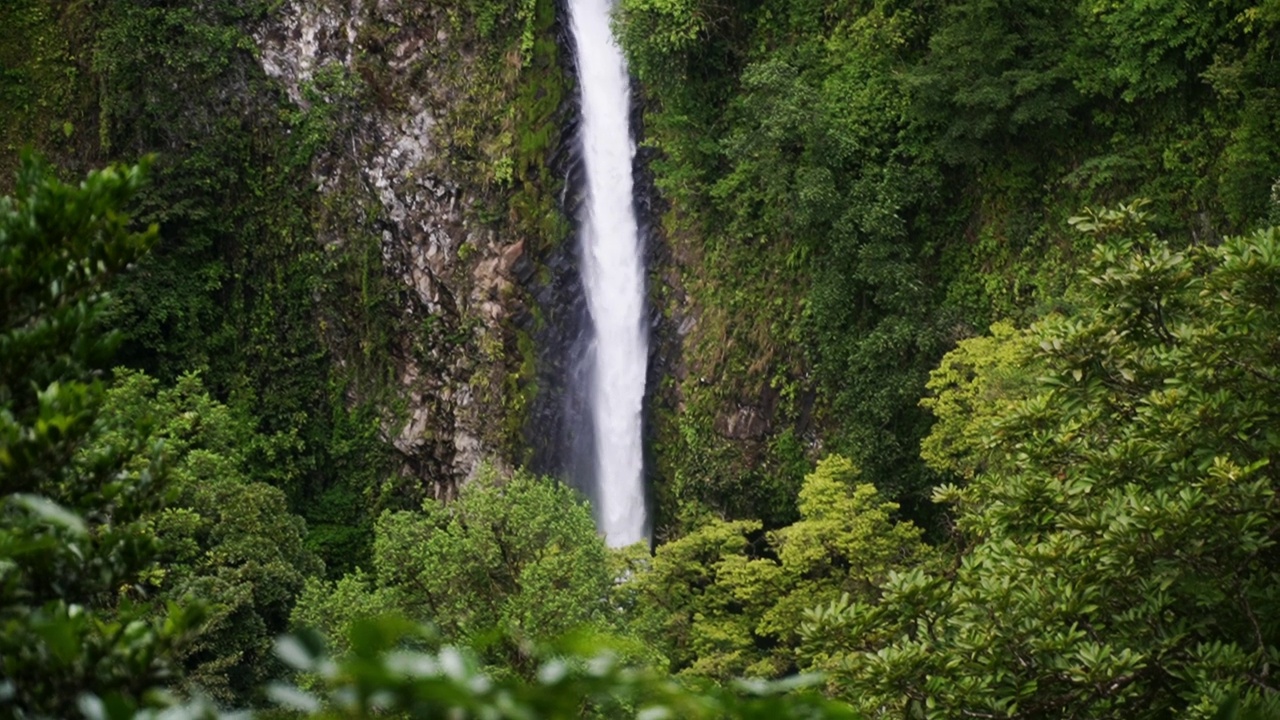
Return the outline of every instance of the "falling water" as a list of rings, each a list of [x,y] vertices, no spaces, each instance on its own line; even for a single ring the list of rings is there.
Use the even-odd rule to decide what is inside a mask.
[[[575,40],[581,99],[580,141],[586,176],[586,195],[579,220],[584,287],[594,333],[590,403],[595,439],[596,511],[608,545],[618,547],[644,540],[648,534],[643,485],[642,414],[649,342],[643,320],[645,301],[644,274],[633,194],[632,167],[635,149],[630,130],[630,83],[625,63],[610,28],[611,0],[569,0],[571,24]]]

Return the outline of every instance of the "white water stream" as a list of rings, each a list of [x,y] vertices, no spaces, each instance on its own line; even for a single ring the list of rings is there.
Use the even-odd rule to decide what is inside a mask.
[[[635,149],[630,130],[630,84],[625,62],[610,29],[611,0],[569,0],[571,27],[575,41],[581,100],[580,139],[587,186],[580,219],[581,270],[594,333],[594,359],[590,400],[595,440],[596,514],[608,545],[619,548],[645,539],[648,534],[643,479],[642,415],[649,342],[644,321],[645,293],[643,259],[634,205],[632,170]]]

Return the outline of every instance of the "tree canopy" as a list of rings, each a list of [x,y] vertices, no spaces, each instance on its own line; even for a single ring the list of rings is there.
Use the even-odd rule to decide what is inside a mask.
[[[828,663],[845,694],[869,707],[910,705],[928,717],[951,717],[958,712],[1030,718],[1064,714],[1127,717],[1213,717],[1226,697],[1262,702],[1275,697],[1269,678],[1278,646],[1276,535],[1280,522],[1276,506],[1280,351],[1277,341],[1280,235],[1271,229],[1177,252],[1143,227],[1144,212],[1135,205],[1076,218],[1076,227],[1100,239],[1091,269],[1071,297],[1076,309],[1015,331],[999,325],[991,338],[963,346],[943,363],[946,369],[971,360],[969,378],[938,374],[936,409],[964,406],[972,415],[958,433],[944,415],[929,446],[967,472],[965,483],[939,487],[936,498],[953,506],[959,551],[955,567],[941,572],[917,568],[893,576],[880,603],[844,600],[813,611],[803,631],[808,641],[840,647]],[[1011,385],[1006,369],[1012,356],[1028,379]]]
[[[191,641],[205,610],[199,602],[170,603],[155,614],[143,601],[148,578],[154,577],[157,545],[146,518],[161,507],[169,487],[162,449],[127,419],[99,417],[105,389],[102,379],[118,337],[101,324],[108,306],[107,281],[142,256],[155,238],[155,228],[135,233],[122,207],[146,176],[145,166],[115,167],[92,173],[77,185],[62,183],[39,159],[24,157],[14,197],[0,198],[0,485],[3,489],[0,532],[0,708],[17,717],[72,716],[94,698],[134,706],[174,677],[178,649]]]
[[[380,612],[396,611],[417,621],[434,623],[449,638],[482,646],[494,642],[484,657],[499,666],[527,674],[530,670],[529,647],[587,627],[602,631],[614,625],[608,601],[614,579],[604,542],[598,534],[588,508],[572,489],[552,480],[521,473],[505,478],[489,467],[452,502],[427,500],[421,511],[385,512],[376,523],[372,575],[359,571],[336,582],[311,581],[302,596],[294,619],[341,638],[351,622],[375,608]]]

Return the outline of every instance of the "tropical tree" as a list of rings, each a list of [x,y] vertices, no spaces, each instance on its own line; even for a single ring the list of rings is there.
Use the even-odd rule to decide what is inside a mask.
[[[151,693],[171,680],[176,672],[175,653],[193,635],[202,612],[199,603],[171,603],[157,615],[142,600],[155,570],[156,540],[146,524],[165,496],[166,474],[161,449],[129,419],[99,419],[104,387],[101,377],[118,339],[98,322],[107,306],[106,282],[140,257],[154,241],[155,229],[135,233],[123,208],[145,177],[145,166],[109,168],[89,174],[78,186],[60,182],[44,164],[29,155],[22,159],[14,196],[0,199],[0,492],[0,713],[18,717],[70,717],[106,705],[119,709],[155,701]]]
[[[836,674],[836,687],[877,713],[908,704],[922,717],[1211,717],[1227,698],[1239,697],[1246,707],[1276,695],[1271,671],[1280,650],[1280,560],[1277,556],[1280,412],[1280,234],[1273,229],[1177,252],[1146,230],[1140,204],[1075,218],[1076,227],[1101,239],[1091,272],[1072,298],[1078,309],[990,339],[991,354],[1026,355],[1033,382],[1001,383],[1002,361],[976,363],[974,376],[943,389],[935,406],[941,408],[977,389],[1005,388],[1003,401],[969,402],[984,438],[946,430],[959,467],[972,470],[965,485],[940,487],[936,498],[953,505],[960,556],[954,568],[939,573],[918,567],[893,577],[880,604],[837,602],[812,613],[802,632],[810,643],[831,649],[823,666]]]
[[[151,443],[163,443],[172,495],[169,504],[146,518],[160,545],[158,560],[161,566],[148,581],[156,602],[178,602],[190,595],[206,601],[210,614],[199,635],[181,654],[189,685],[225,703],[245,702],[259,692],[261,686],[284,670],[272,653],[276,637],[288,630],[289,615],[307,577],[321,573],[323,565],[305,546],[305,522],[290,511],[284,491],[252,477],[253,457],[286,452],[292,439],[259,435],[250,420],[208,396],[197,374],[184,374],[173,388],[161,388],[159,382],[143,373],[117,369],[98,418],[107,428],[79,451],[88,456],[144,423]]]
[[[660,546],[650,562],[640,562],[622,591],[631,597],[637,632],[666,652],[672,670],[688,676],[728,680],[737,676],[780,677],[808,667],[815,659],[802,651],[799,630],[806,609],[847,596],[870,600],[878,596],[878,586],[893,570],[924,561],[930,556],[913,524],[891,522],[897,506],[881,498],[873,484],[858,481],[860,471],[844,457],[830,456],[806,477],[799,497],[800,521],[766,534],[758,521],[714,521],[682,538]]]
[[[420,622],[433,622],[450,642],[488,647],[482,656],[492,664],[525,673],[532,670],[530,647],[584,627],[604,628],[612,623],[609,601],[614,579],[607,550],[586,506],[573,490],[559,483],[520,472],[506,478],[488,467],[450,503],[428,500],[420,512],[387,512],[376,522],[373,576],[357,572],[336,583],[310,580],[293,618],[298,624],[316,627],[332,637],[344,637],[348,624],[361,617],[394,610]]]

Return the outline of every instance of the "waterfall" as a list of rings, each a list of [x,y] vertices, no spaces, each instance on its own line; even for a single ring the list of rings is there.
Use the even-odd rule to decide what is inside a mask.
[[[591,376],[589,397],[595,444],[595,511],[608,545],[619,548],[648,538],[643,477],[642,417],[648,354],[648,339],[644,322],[645,294],[643,259],[633,194],[633,164],[635,148],[630,129],[631,91],[625,61],[609,26],[612,0],[568,0],[576,52],[581,105],[579,136],[587,189],[579,216],[582,278],[593,331]]]

